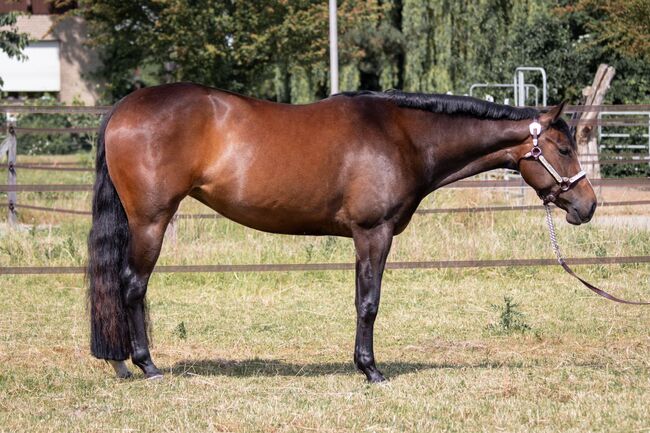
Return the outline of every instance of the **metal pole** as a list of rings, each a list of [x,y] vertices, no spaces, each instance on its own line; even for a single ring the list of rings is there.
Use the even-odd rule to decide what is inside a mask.
[[[522,71],[518,71],[518,78],[517,76],[518,81],[517,85],[518,87],[517,92],[518,98],[517,103],[516,101],[517,106],[525,106],[525,102],[526,100],[525,95],[524,72]]]
[[[330,73],[331,79],[330,94],[334,94],[339,93],[339,82],[338,59],[337,23],[337,7],[336,0],[329,0],[329,31],[330,53]]]
[[[540,67],[530,67],[520,66],[515,69],[514,80],[515,89],[514,87],[515,104],[519,106],[525,106],[525,98],[523,94],[524,85],[524,71],[535,71],[541,73],[543,86],[542,93],[542,105],[545,106],[547,105],[547,77],[545,69]]]

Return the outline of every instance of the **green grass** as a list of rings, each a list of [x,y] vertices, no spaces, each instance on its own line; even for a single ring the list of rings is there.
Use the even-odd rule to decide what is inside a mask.
[[[387,385],[371,386],[352,366],[355,318],[353,272],[311,272],[207,274],[153,274],[148,295],[153,325],[153,358],[166,374],[163,381],[145,381],[139,371],[133,380],[116,381],[109,366],[89,356],[82,276],[0,276],[0,432],[66,431],[399,432],[409,431],[506,432],[629,432],[650,430],[650,308],[617,305],[596,297],[556,267],[386,272],[374,346],[379,366],[390,379]],[[425,260],[552,257],[541,212],[505,212],[488,214],[416,216],[406,232],[397,237],[389,260]],[[351,262],[355,256],[350,239],[279,236],[256,232],[224,220],[178,221],[176,242],[165,241],[160,264]],[[24,211],[20,218],[31,226],[22,231],[0,231],[0,266],[81,265],[85,259],[85,238],[89,225],[87,218]],[[645,227],[600,225],[598,215],[592,225],[569,227],[556,211],[560,243],[568,256],[650,255],[650,233]],[[577,272],[613,292],[633,299],[650,298],[648,265],[580,266]],[[424,206],[453,206],[505,202],[504,194],[441,190]],[[20,194],[25,203],[88,209],[85,194],[48,196]],[[530,329],[509,331],[503,329],[504,296],[512,299],[518,319]],[[61,182],[41,173],[19,172],[20,183]],[[647,214],[648,207],[623,209],[600,209],[596,215]],[[182,212],[205,212],[201,206],[188,200]],[[70,176],[69,183],[82,182]]]

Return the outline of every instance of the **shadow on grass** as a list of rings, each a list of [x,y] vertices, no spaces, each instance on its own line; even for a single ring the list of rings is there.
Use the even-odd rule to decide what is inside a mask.
[[[331,375],[344,375],[359,374],[352,362],[347,363],[312,363],[302,364],[290,363],[279,360],[263,359],[256,358],[237,361],[220,359],[188,360],[181,361],[172,366],[171,373],[177,376],[189,375],[210,376],[228,376],[243,377],[266,376],[304,376],[309,377]],[[435,369],[491,368],[520,368],[524,366],[517,363],[486,362],[466,363],[434,363],[400,362],[391,361],[378,363],[379,369],[388,377],[395,377],[424,370]]]

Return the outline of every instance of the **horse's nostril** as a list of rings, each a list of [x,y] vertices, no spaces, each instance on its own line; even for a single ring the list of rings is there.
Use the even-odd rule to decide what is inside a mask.
[[[583,223],[589,222],[592,218],[595,212],[596,206],[597,206],[596,202],[593,202],[590,208],[588,213],[581,218]]]

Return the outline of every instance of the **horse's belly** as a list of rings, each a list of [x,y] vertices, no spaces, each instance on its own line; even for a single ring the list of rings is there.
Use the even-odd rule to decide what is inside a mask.
[[[319,206],[308,200],[284,201],[279,199],[262,201],[256,201],[242,197],[238,197],[225,191],[218,193],[210,193],[204,190],[199,189],[189,194],[230,220],[254,229],[272,233],[300,235],[326,235],[351,236],[351,231],[342,210],[333,209],[337,207],[324,203]]]

